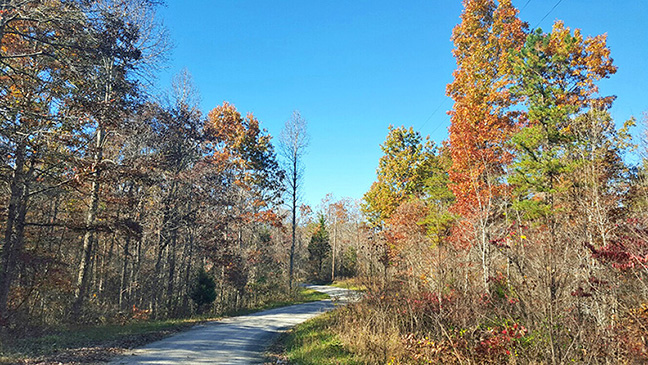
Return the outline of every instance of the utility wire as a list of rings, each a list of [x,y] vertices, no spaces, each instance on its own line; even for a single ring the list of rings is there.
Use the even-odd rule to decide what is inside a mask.
[[[532,0],[528,0],[526,3],[520,10],[524,10],[531,1]]]
[[[432,113],[423,123],[418,129],[421,130],[431,119],[439,110],[443,105],[445,103],[446,99],[444,98],[438,106]]]
[[[536,25],[534,28],[537,28],[547,17],[562,1],[563,0],[559,0],[547,13]]]
[[[439,105],[418,129],[422,131],[423,128],[431,119],[438,111],[443,105],[446,101],[446,99],[443,99]],[[562,1],[563,0],[558,0],[556,4],[549,10],[537,24],[534,28],[537,28],[539,24],[546,19],[557,7]],[[430,134],[431,135],[437,131],[443,124],[438,124]],[[526,4],[520,9],[523,10],[528,6],[531,1],[532,0],[527,0]]]
[[[439,130],[440,126],[441,127],[445,125],[443,123],[439,123],[432,131],[430,134],[431,135],[432,135],[438,130]],[[444,106],[445,104],[445,100],[443,104]]]

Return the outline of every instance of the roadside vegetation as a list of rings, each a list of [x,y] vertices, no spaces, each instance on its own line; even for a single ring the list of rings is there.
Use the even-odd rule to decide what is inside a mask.
[[[75,325],[53,329],[44,330],[40,333],[25,334],[19,337],[11,336],[0,336],[0,363],[37,363],[41,362],[56,363],[87,363],[99,361],[106,361],[112,357],[118,355],[125,350],[135,348],[171,335],[175,333],[187,330],[197,324],[226,317],[249,314],[259,311],[291,305],[328,299],[329,295],[305,288],[297,291],[291,299],[287,297],[277,301],[269,301],[257,307],[245,308],[217,315],[202,315],[184,319],[153,320],[141,319],[131,319],[123,323],[88,325]]]
[[[319,209],[302,204],[303,154],[308,143],[307,122],[296,110],[277,139],[272,137],[253,113],[242,113],[227,101],[201,111],[200,96],[187,69],[178,73],[165,91],[150,87],[169,53],[167,32],[155,14],[163,2],[154,0],[6,0],[0,4],[0,292],[0,335],[4,351],[11,351],[12,339],[57,335],[66,329],[156,321],[209,318],[297,302],[292,294],[297,284],[315,277],[327,282],[338,276],[354,275],[367,260],[359,248],[366,237],[357,201],[328,197]],[[321,231],[320,250],[310,255],[307,245],[314,230],[315,209],[331,234]],[[318,262],[321,272],[312,272]]]
[[[0,2],[0,286],[0,356],[3,361],[91,362],[186,328],[201,321],[322,298],[321,294],[295,289],[298,282],[328,283],[365,292],[362,300],[300,326],[286,338],[287,357],[296,363],[648,363],[648,133],[639,144],[631,138],[637,119],[613,120],[614,95],[600,94],[599,84],[617,72],[605,34],[588,36],[558,20],[551,29],[532,29],[510,0],[463,0],[464,9],[451,37],[457,66],[445,94],[453,100],[447,141],[434,142],[409,126],[389,126],[373,184],[360,201],[326,195],[318,206],[302,205],[304,158],[308,144],[307,122],[297,110],[286,123],[277,144],[259,120],[226,102],[201,111],[199,94],[188,71],[180,72],[163,95],[154,95],[150,83],[168,53],[167,33],[154,16],[160,0],[4,0]]]
[[[617,72],[605,35],[586,36],[557,20],[550,30],[530,29],[510,0],[466,0],[461,18],[452,35],[457,66],[446,92],[453,100],[448,140],[438,145],[412,128],[390,126],[378,163],[377,178],[364,197],[362,209],[368,225],[365,250],[369,263],[361,266],[359,283],[337,285],[367,288],[362,299],[299,328],[287,338],[286,355],[294,364],[307,363],[310,355],[329,363],[352,361],[375,364],[483,363],[644,363],[648,361],[648,215],[648,159],[629,164],[627,157],[638,148],[648,157],[645,134],[642,145],[635,145],[630,132],[637,120],[614,121],[611,110],[616,97],[599,93],[598,84]],[[329,278],[319,259],[328,251],[313,245],[314,269],[321,276]]]
[[[329,285],[340,288],[347,289],[359,292],[363,292],[367,290],[367,287],[361,283],[360,278],[355,277],[351,278],[348,278],[340,280],[337,280]]]
[[[122,324],[71,327],[25,337],[14,338],[6,336],[0,339],[0,363],[90,363],[100,361],[105,361],[127,349],[138,347],[188,329],[208,318],[194,318],[189,319],[147,321]]]
[[[266,359],[266,363],[283,363],[308,365],[325,364],[359,364],[359,358],[355,355],[347,350],[333,328],[339,315],[337,310],[319,316],[305,322],[288,331],[280,336],[270,349]]]

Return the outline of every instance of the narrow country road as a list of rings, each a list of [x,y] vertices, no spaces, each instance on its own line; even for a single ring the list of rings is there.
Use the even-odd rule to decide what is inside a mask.
[[[270,343],[275,335],[335,307],[336,302],[343,303],[353,299],[357,293],[350,290],[327,286],[310,285],[306,287],[328,294],[333,299],[294,305],[265,311],[243,316],[234,317],[198,325],[187,331],[150,344],[142,348],[133,350],[114,360],[111,364],[250,364],[263,362],[263,352]]]

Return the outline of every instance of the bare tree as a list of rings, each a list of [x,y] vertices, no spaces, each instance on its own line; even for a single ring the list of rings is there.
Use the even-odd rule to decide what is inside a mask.
[[[290,202],[292,221],[292,238],[290,251],[289,268],[289,286],[291,290],[293,286],[293,275],[294,257],[296,242],[296,212],[301,191],[304,168],[303,163],[303,157],[309,142],[309,137],[307,133],[307,122],[301,115],[299,111],[295,110],[290,118],[285,124],[280,136],[280,145],[281,153],[284,159],[287,191],[290,197]]]
[[[99,208],[101,185],[101,176],[105,165],[104,152],[110,136],[115,134],[117,127],[122,123],[138,94],[137,82],[133,79],[137,74],[142,82],[147,72],[154,71],[166,48],[165,33],[155,20],[153,10],[155,2],[147,0],[131,0],[127,1],[102,0],[91,3],[87,10],[92,38],[91,44],[96,44],[98,50],[94,56],[94,62],[87,63],[88,79],[84,86],[87,90],[87,99],[83,107],[88,118],[94,120],[94,149],[90,150],[92,157],[90,199],[85,219],[86,231],[83,238],[82,256],[79,266],[72,310],[73,317],[78,318],[88,289],[89,270],[92,263],[92,255],[97,238],[94,226]],[[158,37],[153,29],[158,29]]]

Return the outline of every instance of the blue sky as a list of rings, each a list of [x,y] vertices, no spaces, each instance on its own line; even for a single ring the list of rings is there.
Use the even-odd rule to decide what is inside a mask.
[[[273,136],[277,136],[294,109],[298,109],[308,122],[311,141],[305,160],[306,168],[303,201],[316,206],[327,192],[342,197],[361,198],[374,180],[382,143],[389,124],[411,126],[439,143],[446,138],[452,101],[445,96],[445,87],[451,80],[455,66],[450,38],[453,27],[458,23],[462,8],[461,0],[418,0],[398,1],[367,0],[291,1],[245,0],[235,1],[213,0],[185,1],[169,0],[159,13],[169,31],[174,46],[167,68],[160,74],[159,85],[168,85],[172,76],[185,67],[190,71],[201,94],[203,112],[207,112],[224,101],[232,102],[242,114],[252,111]],[[584,35],[608,34],[608,43],[619,72],[600,84],[602,93],[618,95],[611,114],[619,123],[633,115],[639,118],[648,110],[648,0],[513,0],[513,4],[521,10],[520,17],[532,26],[549,30],[554,20],[561,19],[571,28],[580,28]]]

